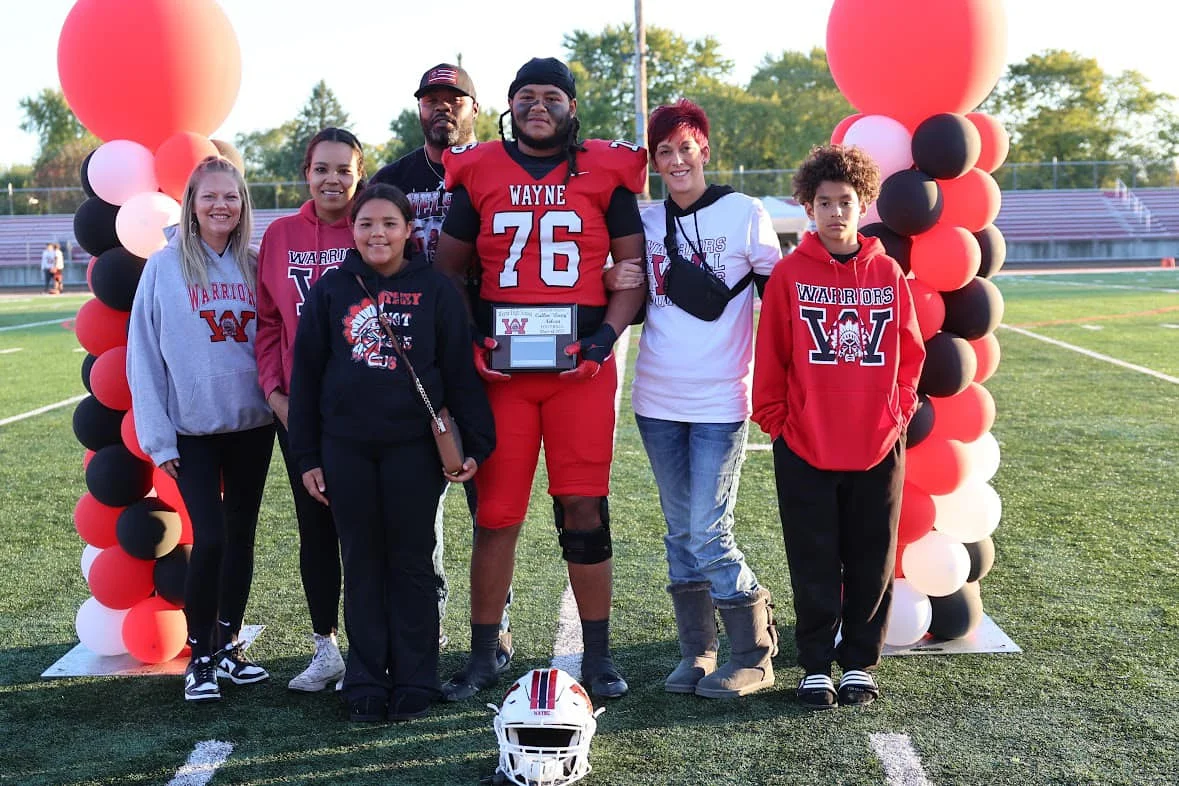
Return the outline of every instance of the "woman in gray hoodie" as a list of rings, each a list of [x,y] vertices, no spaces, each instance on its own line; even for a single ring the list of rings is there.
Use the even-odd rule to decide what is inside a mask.
[[[256,255],[248,246],[252,227],[249,193],[240,173],[227,160],[209,156],[198,165],[188,181],[181,208],[181,222],[162,249],[148,259],[136,293],[130,320],[127,363],[136,429],[141,446],[154,463],[175,480],[193,525],[193,539],[185,590],[185,608],[192,659],[185,674],[185,700],[219,700],[218,676],[242,685],[268,679],[266,671],[246,658],[238,638],[252,578],[255,530],[274,439],[273,415],[259,387],[253,344],[256,324]]]

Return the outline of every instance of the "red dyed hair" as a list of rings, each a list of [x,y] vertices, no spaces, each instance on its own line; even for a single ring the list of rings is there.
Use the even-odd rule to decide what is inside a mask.
[[[683,98],[673,104],[659,106],[651,113],[648,124],[648,149],[652,152],[676,130],[682,128],[695,138],[702,147],[707,144],[710,127],[708,117],[702,108],[690,100]]]

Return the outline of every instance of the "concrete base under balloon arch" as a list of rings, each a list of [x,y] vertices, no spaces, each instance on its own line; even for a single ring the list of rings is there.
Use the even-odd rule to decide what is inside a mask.
[[[984,614],[982,622],[974,632],[963,638],[951,640],[936,639],[928,635],[914,644],[902,647],[885,646],[882,654],[886,656],[981,654],[1004,653],[1021,653],[1022,649],[1003,632],[989,615]]]
[[[45,679],[75,677],[112,676],[170,676],[183,674],[188,664],[188,655],[183,655],[166,662],[155,664],[142,663],[128,654],[109,656],[97,655],[79,643],[41,674]],[[264,629],[265,625],[244,625],[239,635],[248,648]]]

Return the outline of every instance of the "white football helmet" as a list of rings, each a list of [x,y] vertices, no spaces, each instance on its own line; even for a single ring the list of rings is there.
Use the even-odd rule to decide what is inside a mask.
[[[512,783],[522,786],[563,786],[580,780],[592,771],[588,756],[591,741],[596,730],[596,719],[605,709],[595,711],[586,690],[567,673],[559,669],[534,669],[521,676],[505,694],[501,707],[488,704],[496,713],[494,724],[500,751],[498,771]]]

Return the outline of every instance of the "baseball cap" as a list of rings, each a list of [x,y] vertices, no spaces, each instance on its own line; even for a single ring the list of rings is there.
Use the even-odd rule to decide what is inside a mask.
[[[476,93],[474,85],[469,75],[462,67],[453,64],[441,63],[428,70],[422,75],[419,88],[414,94],[415,98],[419,98],[428,90],[435,87],[449,87],[476,100]]]

